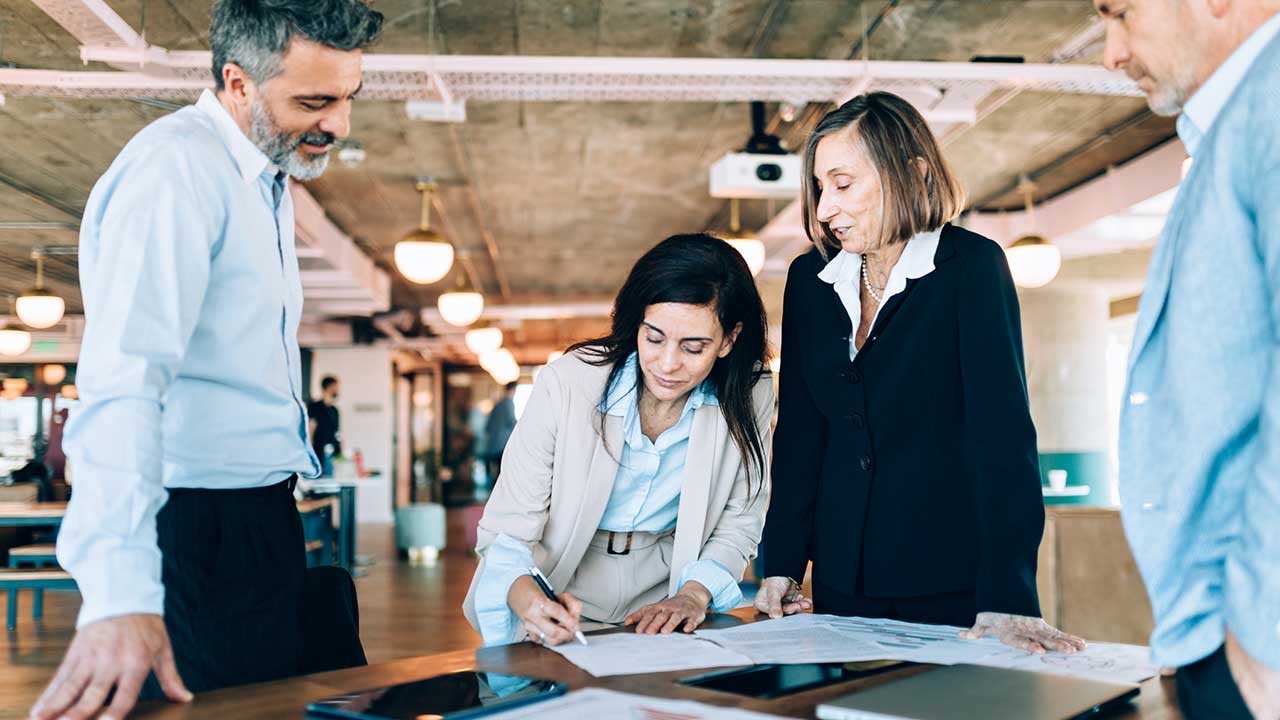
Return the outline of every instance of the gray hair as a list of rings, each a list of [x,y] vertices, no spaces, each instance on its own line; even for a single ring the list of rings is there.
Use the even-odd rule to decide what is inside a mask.
[[[240,66],[255,83],[262,84],[279,73],[291,38],[298,37],[343,51],[361,49],[376,40],[382,26],[384,15],[369,8],[364,0],[216,0],[212,10],[210,41],[212,52],[212,70],[218,91],[223,89],[222,68],[229,62]]]

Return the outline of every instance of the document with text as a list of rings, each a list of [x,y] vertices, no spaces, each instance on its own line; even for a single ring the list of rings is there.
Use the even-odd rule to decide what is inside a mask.
[[[678,634],[653,636],[619,633],[592,636],[590,646],[564,645],[553,649],[590,674],[604,676],[766,664],[787,664],[894,660],[945,665],[964,663],[1068,675],[1112,682],[1137,683],[1154,676],[1159,670],[1150,660],[1148,647],[1107,643],[1090,643],[1087,650],[1071,654],[1053,653],[1038,655],[1006,646],[996,639],[964,640],[958,636],[963,628],[854,617],[801,614],[724,629],[699,631],[691,635]]]
[[[557,720],[691,720],[783,720],[779,716],[743,710],[713,706],[691,701],[672,700],[649,697],[596,688],[572,692],[565,696],[492,716],[496,720],[518,720],[551,718]]]

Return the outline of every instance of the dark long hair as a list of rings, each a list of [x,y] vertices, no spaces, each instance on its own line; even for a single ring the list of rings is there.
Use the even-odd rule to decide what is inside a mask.
[[[739,449],[748,470],[748,488],[754,478],[763,480],[765,456],[752,399],[753,386],[766,374],[769,358],[766,312],[744,257],[725,241],[706,234],[673,235],[655,246],[636,262],[615,300],[609,336],[581,342],[569,348],[591,365],[612,367],[604,393],[606,399],[632,353],[637,352],[637,337],[648,306],[661,303],[677,303],[712,307],[726,336],[740,323],[742,328],[728,356],[717,359],[707,380],[713,387],[731,436]],[[642,374],[637,373],[638,392],[643,386]],[[603,414],[599,431],[603,434]]]

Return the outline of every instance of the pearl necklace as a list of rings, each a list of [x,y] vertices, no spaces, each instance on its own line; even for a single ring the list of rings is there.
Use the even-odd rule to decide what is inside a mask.
[[[868,269],[868,262],[865,254],[862,258],[861,269],[862,276],[865,287],[877,304],[882,300],[881,296],[871,282],[869,278]],[[883,286],[879,290],[884,291]]]

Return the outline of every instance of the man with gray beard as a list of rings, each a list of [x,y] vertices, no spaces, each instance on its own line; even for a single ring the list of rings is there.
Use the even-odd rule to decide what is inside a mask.
[[[86,321],[77,379],[83,407],[66,429],[65,448],[77,467],[76,487],[58,541],[58,561],[73,574],[84,597],[75,637],[59,670],[31,713],[35,718],[123,718],[141,695],[187,702],[195,692],[363,663],[351,578],[337,568],[306,569],[301,527],[291,491],[298,475],[317,477],[320,466],[308,443],[296,333],[302,302],[288,179],[313,180],[325,170],[331,145],[348,134],[351,102],[361,83],[361,50],[379,34],[383,17],[360,0],[218,0],[213,7],[210,40],[216,86],[193,105],[151,124],[131,140],[91,192],[81,225],[80,274]]]
[[[1159,664],[1175,668],[1180,714],[1188,720],[1280,720],[1280,197],[1280,0],[1093,0],[1106,25],[1105,65],[1132,77],[1158,115],[1177,115],[1177,132],[1193,162],[1182,181],[1153,255],[1130,353],[1128,387],[1119,430],[1121,500],[1124,525],[1153,607],[1152,655]]]

